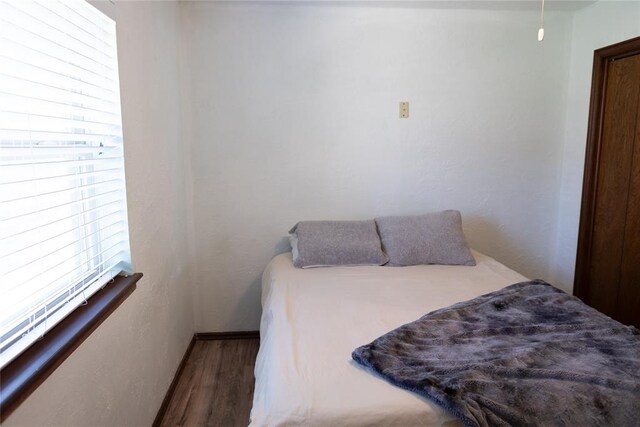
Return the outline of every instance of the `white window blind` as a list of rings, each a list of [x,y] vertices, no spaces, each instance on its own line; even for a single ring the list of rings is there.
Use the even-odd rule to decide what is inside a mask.
[[[0,367],[7,363],[122,271],[131,272],[124,174],[122,133],[114,22],[85,1],[18,1],[0,1]]]

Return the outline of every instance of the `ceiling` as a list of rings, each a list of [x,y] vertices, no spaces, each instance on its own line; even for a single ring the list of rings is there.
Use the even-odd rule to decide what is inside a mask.
[[[352,6],[393,7],[423,8],[434,9],[475,9],[498,10],[539,10],[541,6],[541,0],[208,0],[220,3],[272,4],[319,5]],[[545,11],[576,11],[594,3],[598,0],[545,0]],[[600,0],[604,2],[613,0]]]

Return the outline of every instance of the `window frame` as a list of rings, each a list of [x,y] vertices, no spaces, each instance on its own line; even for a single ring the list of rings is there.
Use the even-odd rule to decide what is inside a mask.
[[[0,390],[0,423],[4,422],[9,416],[68,356],[119,306],[127,299],[136,288],[136,283],[143,277],[142,273],[135,273],[128,276],[117,276],[103,288],[89,298],[86,305],[82,305],[78,307],[42,337],[5,366],[0,372],[2,383]]]
[[[0,369],[0,423],[4,423],[9,416],[40,386],[82,343],[96,329],[133,293],[137,286],[137,282],[143,277],[142,273],[130,273],[122,272],[86,299],[85,303],[77,307],[58,323],[8,363]],[[115,5],[113,0],[105,1],[85,0],[91,5],[115,22]],[[92,220],[86,212],[78,219],[83,222]],[[92,250],[91,254],[101,253],[101,242]],[[100,263],[102,259],[94,259],[91,264]],[[96,177],[89,177],[88,180],[94,182]],[[88,190],[96,193],[95,187]],[[92,169],[91,165],[81,166]],[[96,230],[101,235],[104,230]],[[84,234],[88,231],[83,229]]]

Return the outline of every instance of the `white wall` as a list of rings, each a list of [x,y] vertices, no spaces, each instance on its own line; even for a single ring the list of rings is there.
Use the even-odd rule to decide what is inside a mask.
[[[459,10],[319,4],[306,5],[190,2],[182,5],[183,49],[187,63],[185,95],[191,100],[190,128],[196,263],[194,297],[197,331],[257,329],[260,315],[260,274],[273,255],[290,249],[283,237],[297,220],[370,218],[378,215],[422,213],[447,208],[461,209],[470,244],[528,276],[547,278],[552,267],[556,238],[557,190],[560,174],[571,23],[570,13],[547,13],[545,43],[536,42],[539,11]],[[410,101],[411,117],[405,121],[398,118],[398,101]]]
[[[173,375],[193,333],[187,238],[187,213],[184,207],[185,172],[181,135],[177,54],[177,4],[172,2],[132,3],[118,1],[116,9],[125,148],[130,230],[134,269],[145,273],[136,291],[2,424],[8,426],[62,425],[66,426],[131,425],[151,425]]]
[[[635,37],[640,36],[640,1],[600,1],[586,8],[577,11],[574,16],[571,49],[571,59],[566,118],[566,131],[563,152],[562,180],[559,195],[558,228],[556,254],[556,261],[552,275],[553,282],[567,289],[572,289],[574,276],[581,200],[586,143],[588,112],[591,86],[593,55],[593,50]]]

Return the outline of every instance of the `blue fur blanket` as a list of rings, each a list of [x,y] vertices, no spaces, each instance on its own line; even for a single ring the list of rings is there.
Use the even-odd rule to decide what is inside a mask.
[[[378,374],[393,384],[421,395],[450,411],[467,426],[640,426],[640,330],[624,326],[569,295],[540,280],[513,284],[498,291],[430,313],[416,321],[402,326],[355,350],[352,355],[355,361]]]

